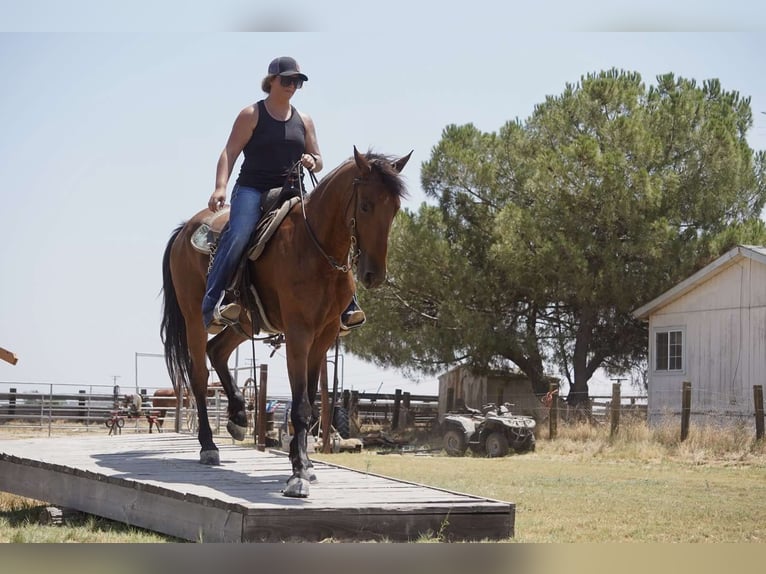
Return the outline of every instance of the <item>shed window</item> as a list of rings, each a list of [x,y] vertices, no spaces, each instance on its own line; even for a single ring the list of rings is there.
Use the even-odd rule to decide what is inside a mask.
[[[660,331],[656,333],[655,349],[656,355],[655,369],[658,371],[681,371],[683,368],[683,334],[681,330],[669,330],[667,331]]]

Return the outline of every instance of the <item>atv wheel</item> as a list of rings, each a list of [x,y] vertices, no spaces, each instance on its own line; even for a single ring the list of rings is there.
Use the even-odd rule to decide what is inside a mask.
[[[514,444],[514,450],[518,453],[531,452],[535,451],[536,440],[533,433],[529,433],[526,437]]]
[[[492,458],[497,457],[505,457],[509,452],[509,443],[504,433],[500,432],[493,432],[487,436],[485,443],[485,448],[488,457]]]
[[[455,429],[450,429],[445,432],[443,441],[445,450],[449,456],[464,456],[467,447],[464,433]]]

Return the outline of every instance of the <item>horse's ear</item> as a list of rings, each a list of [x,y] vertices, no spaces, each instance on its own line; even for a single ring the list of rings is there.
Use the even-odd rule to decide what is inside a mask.
[[[367,159],[364,155],[359,153],[355,145],[354,148],[354,154],[355,162],[360,172],[363,177],[369,175],[371,172],[371,168],[369,163]]]
[[[398,172],[401,172],[409,160],[414,151],[413,149],[410,153],[404,156],[392,163],[392,167]]]

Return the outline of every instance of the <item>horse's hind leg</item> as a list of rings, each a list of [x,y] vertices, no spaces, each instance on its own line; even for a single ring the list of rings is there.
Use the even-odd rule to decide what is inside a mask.
[[[210,465],[220,465],[219,451],[213,440],[212,430],[209,422],[207,410],[207,390],[209,374],[205,358],[205,348],[207,337],[203,330],[202,319],[193,329],[189,329],[187,337],[189,344],[189,351],[191,358],[191,385],[196,404],[198,417],[198,439],[201,445],[200,458],[200,463]]]
[[[247,430],[247,417],[244,398],[231,375],[228,366],[228,360],[235,348],[246,339],[232,329],[227,329],[221,333],[217,335],[207,343],[207,354],[213,367],[218,375],[228,398],[228,417],[227,430],[234,439],[240,441],[244,440]]]

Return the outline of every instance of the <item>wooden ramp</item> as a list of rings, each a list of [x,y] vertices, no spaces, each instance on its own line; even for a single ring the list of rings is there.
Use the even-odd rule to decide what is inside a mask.
[[[198,463],[199,445],[195,437],[170,433],[86,437],[74,436],[0,441],[0,490],[70,508],[188,540],[210,542],[258,542],[335,540],[342,541],[386,540],[391,541],[412,541],[424,534],[440,534],[450,540],[502,540],[514,536],[515,505],[419,485],[314,461],[318,482],[311,485],[311,496],[305,500],[282,497],[281,490],[292,470],[288,458],[283,453],[263,452],[242,445],[220,444],[221,466],[211,468]]]

